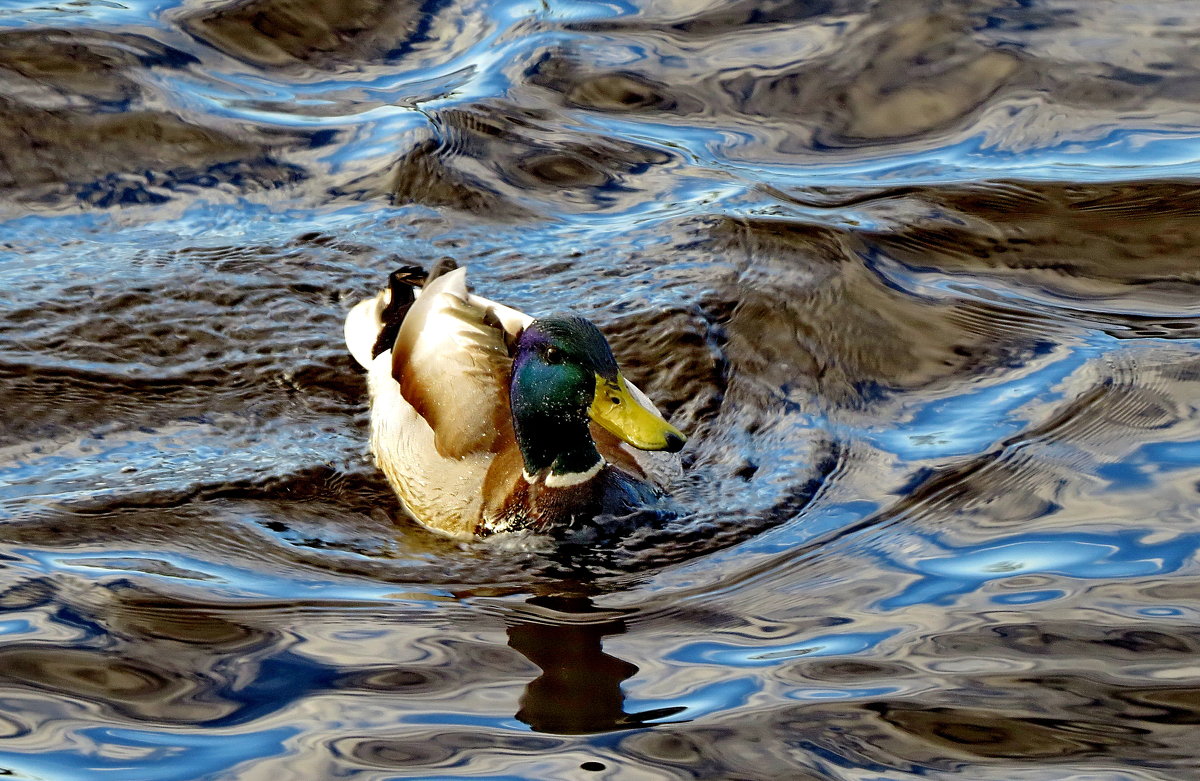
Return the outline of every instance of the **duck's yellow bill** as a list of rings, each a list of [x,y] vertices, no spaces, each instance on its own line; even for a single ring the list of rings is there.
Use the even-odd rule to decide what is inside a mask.
[[[626,443],[643,450],[664,450],[675,453],[681,450],[687,438],[676,428],[663,419],[657,412],[645,405],[631,393],[623,376],[618,374],[615,383],[597,375],[595,395],[590,410],[591,418]]]

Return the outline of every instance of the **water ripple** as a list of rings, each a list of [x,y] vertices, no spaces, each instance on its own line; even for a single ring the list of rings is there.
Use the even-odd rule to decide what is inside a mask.
[[[81,2],[0,8],[0,221],[0,391],[8,412],[0,433],[0,771],[19,778],[762,778],[835,781],[972,778],[981,781],[1166,781],[1193,777],[1200,706],[1197,501],[1200,471],[1198,239],[1200,16],[1181,3],[883,3],[870,0],[539,0]],[[684,517],[606,545],[520,536],[458,544],[408,520],[366,454],[365,382],[340,343],[343,315],[396,265],[448,257],[470,267],[477,291],[538,314],[566,302],[604,329],[625,369],[691,437],[676,494]]]

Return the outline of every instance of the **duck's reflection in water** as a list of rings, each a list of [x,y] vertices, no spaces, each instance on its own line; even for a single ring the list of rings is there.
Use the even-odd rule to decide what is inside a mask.
[[[657,708],[634,713],[626,712],[622,683],[640,670],[636,665],[605,653],[602,646],[603,637],[625,633],[625,620],[609,611],[596,608],[588,597],[551,596],[531,598],[528,603],[537,607],[537,620],[523,620],[515,615],[507,631],[509,645],[529,659],[542,670],[542,674],[527,685],[515,717],[538,732],[562,734],[588,734],[640,727],[681,712],[683,707]],[[556,619],[553,612],[578,616],[577,620]]]

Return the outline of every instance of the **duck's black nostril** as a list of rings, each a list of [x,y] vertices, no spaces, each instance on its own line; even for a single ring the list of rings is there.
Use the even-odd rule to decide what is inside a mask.
[[[666,447],[664,448],[667,452],[674,453],[681,451],[684,445],[686,440],[680,436],[674,433],[668,433],[665,438],[666,440]]]

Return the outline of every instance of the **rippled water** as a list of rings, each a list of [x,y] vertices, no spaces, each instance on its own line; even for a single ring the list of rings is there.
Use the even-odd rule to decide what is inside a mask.
[[[1194,2],[755,0],[192,0],[0,4],[0,390],[7,412],[0,434],[0,769],[16,779],[382,779],[409,778],[1150,781],[1196,778],[1200,698],[1200,10]],[[429,264],[446,255],[469,267],[478,292],[537,314],[569,304],[601,325],[630,373],[692,437],[677,497],[692,512],[674,527],[635,534],[614,549],[530,539],[452,544],[408,522],[366,454],[365,383],[341,343],[341,318],[400,261]]]

